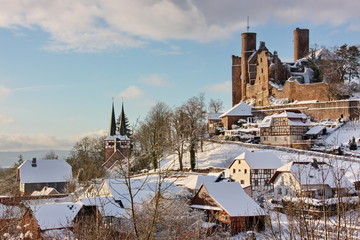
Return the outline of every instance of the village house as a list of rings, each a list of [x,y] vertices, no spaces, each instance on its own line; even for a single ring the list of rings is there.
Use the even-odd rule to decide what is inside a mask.
[[[126,212],[123,206],[117,201],[112,197],[84,197],[80,198],[79,203],[80,203],[87,207],[96,207],[101,215],[101,218],[104,223],[120,226],[122,218],[126,217]]]
[[[238,182],[222,182],[218,183],[206,183],[201,186],[199,190],[191,201],[190,207],[194,209],[199,209],[205,211],[206,215],[206,222],[214,223],[225,228],[232,234],[236,234],[242,231],[255,230],[260,231],[264,229],[265,219],[265,212],[257,205],[255,201],[246,194]]]
[[[38,160],[34,157],[33,160],[28,160],[22,163],[17,169],[17,178],[20,183],[20,192],[24,195],[29,195],[36,191],[41,191],[45,187],[50,187],[56,189],[59,193],[63,193],[67,191],[68,184],[72,181],[72,167],[64,160]]]
[[[320,199],[324,198],[326,199],[334,197],[335,195],[342,196],[347,196],[353,185],[346,177],[344,171],[324,162],[319,162],[315,159],[311,162],[291,162],[277,169],[275,173],[269,181],[274,184],[274,199],[279,200],[286,196],[301,197],[306,197]]]
[[[267,116],[263,120],[259,125],[260,131],[260,142],[263,144],[283,146],[298,148],[307,149],[311,146],[304,141],[304,134],[308,131],[310,124],[310,119],[304,114],[299,112],[291,111],[284,111],[284,112]]]
[[[243,123],[252,122],[253,116],[252,110],[252,106],[247,104],[244,102],[240,102],[232,107],[232,108],[220,115],[221,120],[225,130],[231,130],[233,125],[240,125],[239,120],[243,122]]]
[[[132,208],[130,200],[129,186],[131,185],[131,190],[133,197],[133,204],[141,204],[147,201],[151,201],[158,192],[158,183],[155,177],[148,177],[146,178],[136,178],[130,179],[130,185],[127,185],[126,180],[121,178],[117,179],[104,179],[100,186],[94,186],[89,188],[84,194],[82,198],[105,197],[109,197],[113,198],[116,203],[123,208],[128,209]],[[168,198],[176,197],[175,196],[180,190],[180,188],[174,185],[173,182],[162,182],[162,189],[160,189],[160,193],[163,197]]]
[[[220,130],[221,130],[223,126],[222,121],[220,117],[223,113],[208,113],[208,122],[207,127],[208,125],[208,131],[210,136],[217,135],[218,135]]]
[[[268,193],[273,191],[273,185],[269,181],[272,176],[277,168],[279,168],[282,164],[279,158],[270,152],[264,151],[251,151],[249,152],[245,152],[236,157],[229,167],[230,172],[231,180],[238,182],[243,186],[247,186],[250,185],[251,192],[250,193],[251,196],[261,193]]]

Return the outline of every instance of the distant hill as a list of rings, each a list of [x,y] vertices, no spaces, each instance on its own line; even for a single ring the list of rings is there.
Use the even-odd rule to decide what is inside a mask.
[[[45,155],[51,151],[51,150],[36,150],[34,151],[14,152],[0,152],[0,167],[10,167],[14,165],[19,159],[19,158],[20,153],[23,157],[23,160],[30,160],[33,158],[42,159]],[[64,150],[52,150],[61,159],[65,159],[66,158],[70,155],[70,151]]]

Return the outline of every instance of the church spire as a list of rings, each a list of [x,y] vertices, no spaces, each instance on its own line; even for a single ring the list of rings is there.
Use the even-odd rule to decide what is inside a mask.
[[[124,107],[123,101],[122,103],[122,107],[120,119],[119,128],[120,135],[125,136],[127,133],[125,118]]]
[[[110,128],[110,136],[112,136],[116,135],[116,124],[115,117],[114,106],[114,102],[112,102],[112,111],[111,115]]]

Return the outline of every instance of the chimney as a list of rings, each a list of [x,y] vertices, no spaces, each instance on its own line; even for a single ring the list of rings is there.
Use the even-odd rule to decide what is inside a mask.
[[[34,159],[33,157],[31,166],[33,167],[37,167],[37,162],[35,157]]]
[[[296,61],[307,56],[309,52],[309,29],[304,29],[296,28],[293,33],[294,35],[294,61]]]

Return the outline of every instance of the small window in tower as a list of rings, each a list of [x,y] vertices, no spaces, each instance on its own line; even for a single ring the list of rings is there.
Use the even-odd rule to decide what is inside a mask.
[[[263,73],[263,68],[261,68],[261,73]]]

